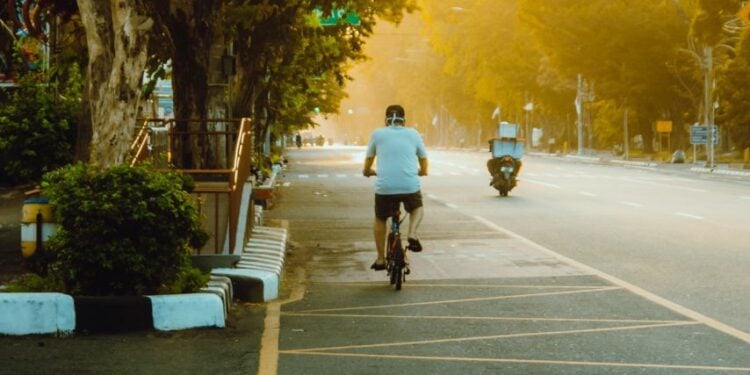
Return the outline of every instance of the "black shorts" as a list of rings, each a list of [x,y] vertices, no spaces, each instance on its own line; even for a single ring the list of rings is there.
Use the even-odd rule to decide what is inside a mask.
[[[407,194],[383,195],[375,194],[375,214],[378,219],[385,220],[392,216],[396,208],[398,208],[399,204],[403,202],[406,212],[412,212],[413,210],[423,206],[421,191],[416,191],[418,192]]]

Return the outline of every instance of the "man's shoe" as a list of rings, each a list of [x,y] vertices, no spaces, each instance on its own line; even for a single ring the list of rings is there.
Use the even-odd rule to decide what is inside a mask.
[[[412,238],[408,238],[408,242],[407,249],[408,249],[413,252],[420,252],[422,251],[422,247],[420,241],[417,239]]]
[[[375,261],[371,266],[370,268],[376,271],[386,270],[386,266],[385,263],[381,264],[377,263],[377,261]]]

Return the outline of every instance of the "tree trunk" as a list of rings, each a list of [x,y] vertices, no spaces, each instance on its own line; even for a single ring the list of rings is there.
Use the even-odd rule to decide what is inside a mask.
[[[175,48],[172,61],[172,74],[176,127],[176,131],[193,133],[208,131],[206,121],[179,121],[183,120],[204,120],[208,118],[208,107],[210,54],[215,34],[212,27],[216,26],[219,7],[218,2],[208,1],[172,0],[169,5],[168,14],[165,19]],[[210,164],[209,140],[203,135],[193,134],[179,137],[175,141],[175,165],[184,168],[202,168]]]
[[[138,0],[77,0],[82,22],[85,29],[89,54],[87,90],[91,120],[92,138],[89,157],[90,162],[104,166],[109,166],[126,161],[130,144],[133,139],[141,91],[141,83],[147,57],[147,48],[149,33],[154,21],[147,16],[142,2]]]

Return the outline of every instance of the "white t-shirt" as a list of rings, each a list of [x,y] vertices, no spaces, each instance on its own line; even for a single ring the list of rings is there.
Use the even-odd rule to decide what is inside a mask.
[[[366,157],[376,157],[377,167],[377,178],[375,184],[375,193],[382,195],[405,194],[415,193],[420,190],[420,183],[418,173],[419,167],[418,158],[427,158],[426,148],[420,135],[415,129],[396,125],[379,128],[372,133],[368,146]]]

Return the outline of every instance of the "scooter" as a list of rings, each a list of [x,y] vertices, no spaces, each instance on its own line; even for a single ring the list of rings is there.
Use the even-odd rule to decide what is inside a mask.
[[[517,182],[516,177],[520,167],[520,161],[516,161],[511,155],[505,155],[499,158],[493,158],[488,161],[488,169],[492,175],[492,179],[489,185],[497,190],[501,196],[507,196],[510,191],[516,186]]]
[[[524,140],[517,137],[519,126],[505,122],[501,122],[498,127],[497,137],[489,140],[489,146],[492,157],[487,163],[488,170],[492,177],[490,184],[493,188],[497,189],[501,196],[508,196],[508,194],[517,184],[517,176],[522,165],[521,158],[523,154]]]

